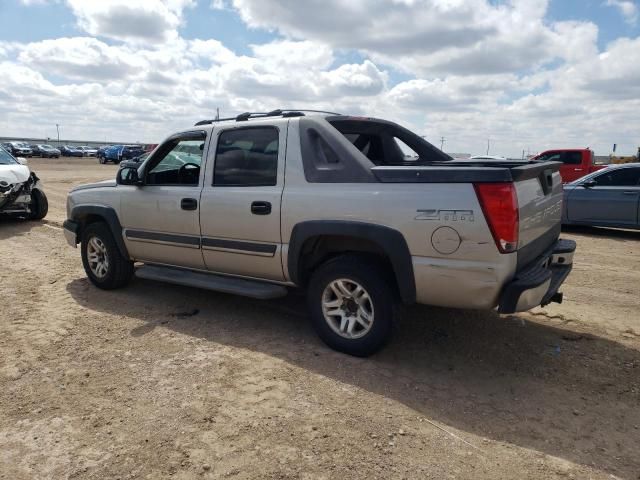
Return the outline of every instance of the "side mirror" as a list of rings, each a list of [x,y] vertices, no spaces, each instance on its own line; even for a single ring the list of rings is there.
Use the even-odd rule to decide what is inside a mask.
[[[120,185],[143,185],[138,175],[138,171],[136,167],[126,166],[119,169],[116,176],[116,183]]]
[[[17,157],[16,160],[22,165],[27,165],[28,163],[27,159],[23,157]]]
[[[596,186],[597,184],[597,182],[593,180],[589,180],[582,183],[581,186],[585,188],[591,188]]]

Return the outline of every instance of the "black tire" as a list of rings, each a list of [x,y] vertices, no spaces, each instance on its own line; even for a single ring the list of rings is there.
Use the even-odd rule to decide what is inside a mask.
[[[31,192],[31,199],[29,219],[32,220],[41,220],[47,215],[48,211],[48,200],[45,194],[40,189],[34,188]]]
[[[313,272],[308,286],[307,297],[313,326],[320,337],[327,345],[335,350],[358,357],[366,357],[378,351],[391,339],[397,315],[397,310],[398,303],[391,283],[392,279],[387,270],[370,258],[353,255],[343,255],[332,259],[322,265]],[[331,283],[340,279],[353,281],[362,286],[368,295],[373,308],[373,321],[369,330],[362,336],[358,338],[346,338],[335,331],[330,325],[323,312],[323,296],[325,291]]]
[[[91,282],[99,288],[107,290],[120,288],[128,284],[132,277],[134,272],[133,262],[122,256],[117,246],[113,236],[108,226],[103,222],[89,224],[82,232],[81,247],[81,253],[83,265],[86,273]],[[90,267],[87,252],[89,241],[95,237],[104,245],[106,252],[104,255],[108,261],[108,266],[105,274],[101,277],[95,274]]]

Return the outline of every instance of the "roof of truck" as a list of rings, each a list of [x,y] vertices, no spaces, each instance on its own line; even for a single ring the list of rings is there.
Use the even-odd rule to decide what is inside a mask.
[[[195,126],[213,125],[221,123],[225,124],[237,122],[243,122],[251,120],[270,119],[275,117],[288,118],[302,117],[310,114],[324,116],[331,116],[342,115],[338,113],[320,110],[298,109],[278,109],[268,112],[248,112],[242,113],[234,117],[220,118],[207,120],[203,120],[196,122]]]

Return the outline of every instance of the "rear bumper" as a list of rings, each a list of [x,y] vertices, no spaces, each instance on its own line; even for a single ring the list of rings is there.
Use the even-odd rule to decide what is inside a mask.
[[[77,240],[78,236],[79,224],[71,220],[65,220],[63,224],[63,229],[64,235],[66,240],[69,245],[75,248],[77,247]]]
[[[572,268],[573,256],[577,244],[571,240],[565,240],[559,239],[553,247],[523,270],[517,273],[514,278],[505,287],[500,297],[498,308],[499,313],[506,314],[525,311],[540,305],[544,306],[552,302],[562,303],[562,294],[557,291],[569,274]]]

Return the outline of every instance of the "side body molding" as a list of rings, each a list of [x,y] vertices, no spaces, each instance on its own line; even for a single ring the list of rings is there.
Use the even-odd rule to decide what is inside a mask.
[[[80,224],[83,225],[88,217],[101,217],[109,227],[111,231],[120,252],[125,258],[130,258],[122,235],[123,230],[116,212],[113,208],[100,205],[80,205],[73,208],[71,212],[71,220]]]
[[[416,303],[416,289],[412,261],[412,257],[405,239],[399,231],[385,226],[361,222],[343,221],[331,221],[319,220],[302,222],[295,225],[291,234],[288,251],[288,267],[289,277],[292,282],[299,285],[301,280],[301,263],[300,259],[305,242],[312,238],[326,235],[350,237],[364,240],[375,243],[386,255],[391,263],[402,301],[407,304]]]

